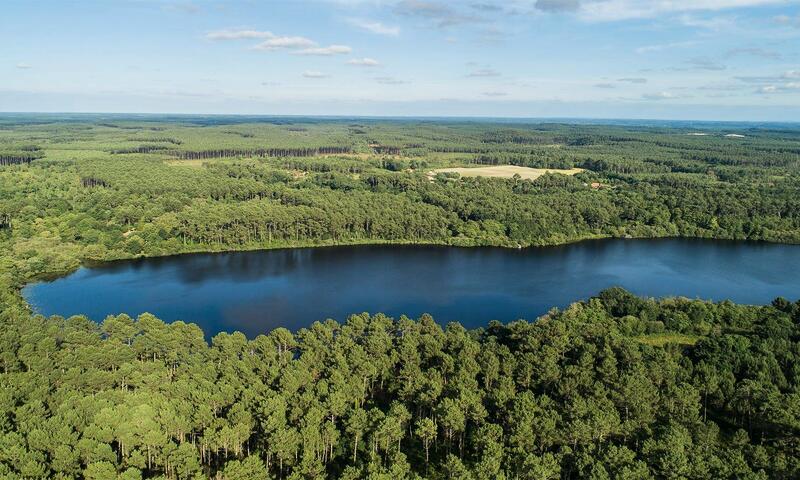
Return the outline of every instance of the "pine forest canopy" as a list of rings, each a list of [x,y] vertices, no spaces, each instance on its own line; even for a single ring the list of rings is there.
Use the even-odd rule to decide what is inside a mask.
[[[32,280],[64,274],[87,262],[187,253],[335,244],[394,243],[522,247],[609,237],[698,237],[800,243],[800,126],[782,125],[458,120],[448,119],[354,119],[17,114],[0,116],[0,325],[1,382],[0,477],[12,479],[184,479],[429,478],[433,479],[684,478],[800,478],[800,303],[778,297],[771,305],[750,306],[682,299],[642,299],[616,287],[539,319],[466,330],[457,323],[441,327],[425,314],[417,320],[361,314],[342,322],[320,322],[294,333],[282,328],[249,340],[240,333],[221,333],[208,342],[196,324],[165,323],[151,315],[109,317],[97,323],[83,317],[34,316],[19,291]],[[574,175],[548,173],[532,179],[471,177],[437,169],[505,165],[543,169],[582,169]]]

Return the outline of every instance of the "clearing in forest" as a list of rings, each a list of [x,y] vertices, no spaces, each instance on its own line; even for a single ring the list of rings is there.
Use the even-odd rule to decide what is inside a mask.
[[[516,173],[523,179],[528,179],[533,180],[547,173],[553,173],[569,175],[574,175],[585,170],[579,168],[565,169],[544,169],[507,165],[500,166],[472,167],[440,168],[429,172],[429,176],[433,177],[438,173],[458,173],[462,177],[477,177],[512,178]]]
[[[203,166],[203,164],[207,162],[207,160],[199,159],[192,159],[190,160],[165,160],[165,164],[172,166],[178,166],[199,168]]]
[[[694,345],[702,338],[697,335],[690,335],[672,332],[666,332],[664,333],[656,333],[644,335],[635,338],[638,342],[657,347],[663,347],[668,344],[685,345]]]

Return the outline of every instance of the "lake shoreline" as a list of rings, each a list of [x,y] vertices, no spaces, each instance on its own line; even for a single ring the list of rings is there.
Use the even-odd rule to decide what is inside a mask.
[[[91,268],[111,263],[204,254],[307,249],[364,246],[433,246],[472,249],[493,248],[508,250],[523,250],[535,248],[556,248],[586,242],[608,240],[669,240],[673,239],[725,241],[775,245],[800,245],[800,241],[796,242],[777,241],[762,239],[739,239],[723,237],[684,236],[678,235],[656,236],[635,236],[596,235],[556,242],[546,242],[539,244],[522,245],[460,242],[451,243],[434,241],[405,240],[376,240],[333,242],[294,242],[270,245],[257,244],[232,247],[224,246],[217,248],[193,248],[169,253],[145,254],[104,259],[82,259],[74,268],[47,272],[22,280],[23,286],[31,283],[52,281],[70,274],[83,267]]]
[[[506,322],[524,318],[537,318],[553,306],[562,308],[616,285],[628,289],[637,295],[652,298],[683,297],[718,301],[729,299],[738,303],[763,304],[778,296],[792,296],[800,287],[792,271],[800,267],[800,248],[767,242],[680,238],[613,239],[588,240],[571,244],[518,249],[409,244],[367,244],[241,251],[207,252],[104,262],[84,267],[67,276],[52,281],[27,284],[20,294],[30,309],[48,315],[84,314],[96,320],[124,311],[134,316],[147,311],[169,321],[183,320],[201,325],[204,331],[262,331],[281,326],[297,328],[325,317],[343,321],[350,313],[363,311],[382,312],[391,316],[429,313],[445,322],[457,321],[470,328],[495,320]]]

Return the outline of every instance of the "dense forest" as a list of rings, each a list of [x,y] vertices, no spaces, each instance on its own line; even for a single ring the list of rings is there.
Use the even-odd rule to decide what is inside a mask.
[[[251,121],[222,117],[133,120],[87,117],[83,120],[9,116],[0,125],[0,197],[2,273],[17,283],[71,270],[84,260],[104,260],[203,251],[359,243],[432,243],[471,246],[477,245],[522,246],[559,244],[588,238],[686,236],[800,243],[800,129],[756,127],[727,130],[725,124],[693,127],[452,122],[286,119]],[[578,175],[545,174],[535,179],[470,177],[435,173],[438,168],[507,165],[544,169],[583,169]],[[731,130],[744,137],[726,136]]]
[[[341,324],[326,320],[294,333],[281,328],[249,340],[239,333],[219,334],[209,342],[197,326],[180,322],[166,324],[151,315],[100,319],[45,317],[33,314],[19,293],[26,282],[63,274],[86,262],[194,252],[363,243],[431,243],[451,245],[525,247],[607,237],[700,237],[800,243],[800,128],[779,125],[675,124],[650,125],[288,118],[67,116],[0,115],[0,423],[0,477],[12,479],[196,479],[416,478],[476,479],[800,478],[800,303],[779,298],[766,307],[681,299],[641,299],[615,287],[545,317],[468,331],[455,322],[443,327],[427,315],[415,320],[359,313]],[[490,178],[435,172],[443,167],[510,166],[538,169],[580,169],[580,173]]]
[[[430,317],[391,319],[381,315],[354,315],[342,324],[327,320],[293,334],[281,328],[249,340],[239,333],[216,335],[209,346],[197,326],[180,322],[166,324],[150,315],[108,317],[99,325],[79,316],[67,319],[2,315],[2,378],[0,474],[3,478],[170,479],[412,479],[709,479],[787,479],[800,477],[800,304],[777,298],[771,306],[754,307],[686,300],[644,300],[613,288],[593,299],[547,315],[534,322],[492,323],[484,329],[468,331],[455,322],[443,328]]]

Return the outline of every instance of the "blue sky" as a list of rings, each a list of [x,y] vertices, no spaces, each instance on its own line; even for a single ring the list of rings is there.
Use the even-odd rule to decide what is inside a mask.
[[[432,0],[188,1],[29,1],[4,0],[0,23],[0,111],[219,113],[326,115],[574,117],[800,121],[800,0],[480,0],[457,2]]]

